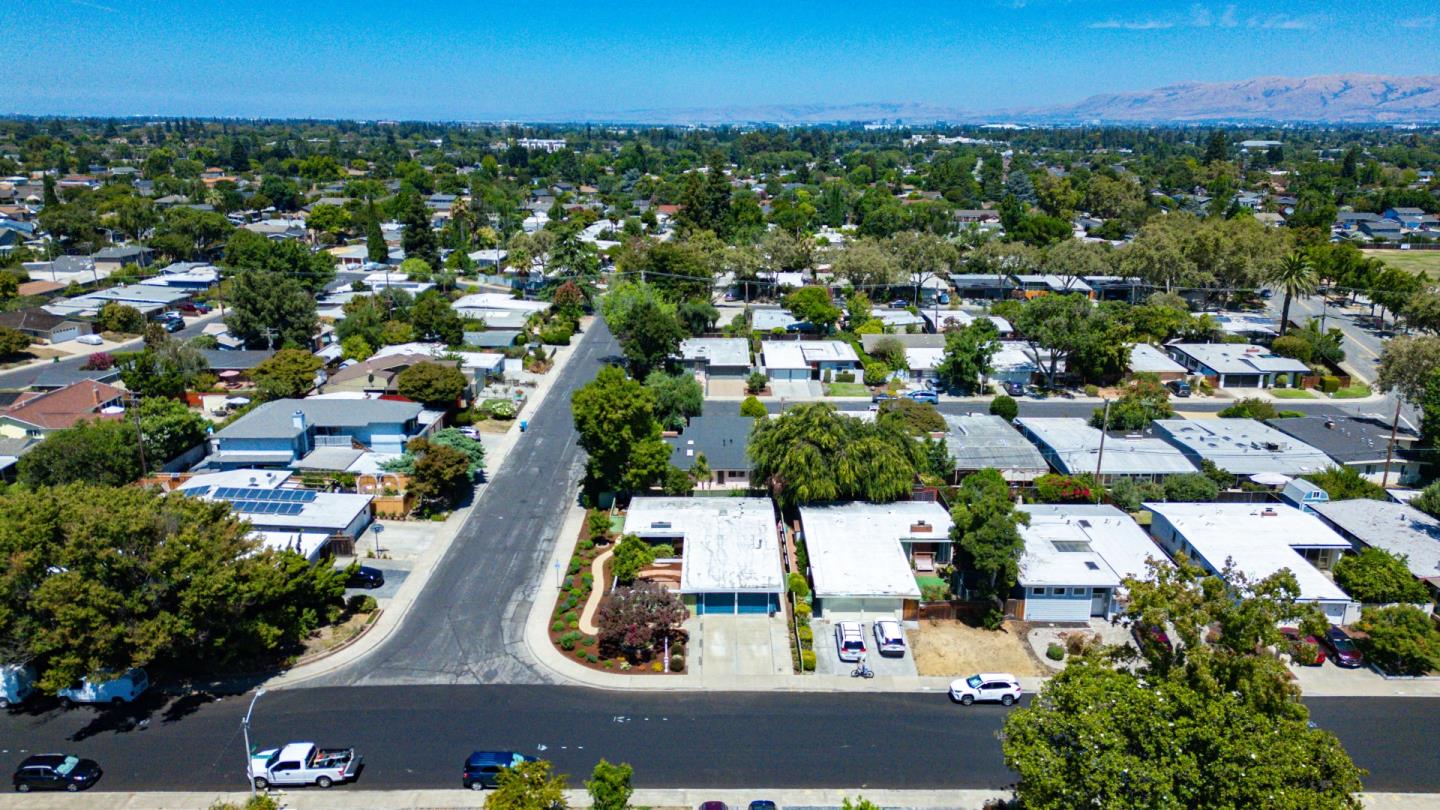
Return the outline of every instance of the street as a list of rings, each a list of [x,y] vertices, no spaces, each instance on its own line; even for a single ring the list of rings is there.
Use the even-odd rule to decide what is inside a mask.
[[[599,758],[633,763],[638,787],[743,787],[1002,788],[1011,782],[996,736],[1008,711],[998,706],[957,707],[941,694],[765,693],[616,693],[569,687],[473,685],[305,689],[273,691],[259,699],[251,729],[252,745],[266,747],[298,740],[358,748],[366,760],[358,784],[367,790],[459,786],[460,764],[471,750],[513,750],[549,759],[578,786]],[[208,703],[178,702],[167,707],[148,702],[116,712],[83,709],[0,716],[0,758],[8,767],[32,751],[67,751],[97,759],[107,772],[98,790],[244,789],[244,751],[239,720],[249,702],[248,695]],[[1328,698],[1307,701],[1319,726],[1336,732],[1356,762],[1368,770],[1367,790],[1415,792],[1440,790],[1440,768],[1435,768],[1434,741],[1440,732],[1440,699]]]
[[[82,353],[50,363],[38,363],[24,367],[0,372],[0,389],[22,389],[27,387],[44,372],[55,369],[77,370],[88,361],[88,355]],[[187,340],[201,335],[205,326],[220,317],[217,312],[202,319],[191,319],[185,328],[168,336],[173,340]],[[143,348],[140,337],[135,339],[121,351],[131,351]],[[115,347],[95,347],[95,351],[113,351]]]

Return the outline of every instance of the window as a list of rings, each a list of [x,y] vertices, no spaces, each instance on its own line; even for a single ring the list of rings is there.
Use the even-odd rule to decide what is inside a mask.
[[[1040,586],[1033,588],[1034,596],[1046,596],[1048,593],[1048,588],[1043,586]]]
[[[1088,595],[1088,588],[1084,587],[1073,587],[1071,590],[1072,595],[1079,596]]]

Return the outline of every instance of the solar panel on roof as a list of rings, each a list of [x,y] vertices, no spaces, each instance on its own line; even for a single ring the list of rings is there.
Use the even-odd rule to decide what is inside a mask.
[[[283,514],[290,515],[299,515],[303,510],[303,505],[299,503],[284,504],[286,508]]]

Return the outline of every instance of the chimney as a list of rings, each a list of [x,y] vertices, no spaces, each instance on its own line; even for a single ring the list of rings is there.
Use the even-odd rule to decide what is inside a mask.
[[[306,420],[304,412],[298,409],[292,413],[292,425],[297,432],[304,432],[306,429]]]
[[[1332,419],[1327,419],[1324,423],[1325,428],[1333,430],[1336,426],[1336,423]]]
[[[933,527],[924,520],[920,520],[910,526],[910,531],[913,533],[932,533]]]
[[[101,404],[100,392],[97,385],[92,384],[91,388],[92,392],[93,405],[97,407]]]

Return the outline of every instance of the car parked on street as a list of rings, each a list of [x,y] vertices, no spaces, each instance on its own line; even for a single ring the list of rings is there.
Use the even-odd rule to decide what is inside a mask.
[[[749,803],[749,810],[778,810],[777,805],[774,801],[766,800],[754,800]]]
[[[851,621],[843,621],[835,624],[834,631],[837,648],[837,653],[840,660],[846,662],[858,662],[865,653],[866,649],[861,623]]]
[[[1312,635],[1306,635],[1302,636],[1299,629],[1292,627],[1281,627],[1280,632],[1289,642],[1289,653],[1296,664],[1306,666],[1322,666],[1326,659],[1326,654],[1318,639]]]
[[[378,588],[384,585],[385,579],[383,571],[373,567],[363,565],[358,567],[356,571],[347,578],[346,588],[360,588],[371,589]]]
[[[15,664],[0,665],[0,710],[5,710],[23,702],[34,693],[35,672],[29,665]]]
[[[119,676],[111,679],[97,682],[87,678],[83,679],[73,687],[60,690],[58,696],[62,707],[69,708],[77,704],[102,704],[119,705],[132,702],[148,689],[149,683],[146,671],[139,668],[134,668]]]
[[[1006,393],[1013,397],[1023,397],[1026,393],[1026,387],[1023,383],[1013,382],[1006,382],[1005,387]]]
[[[908,398],[916,402],[937,405],[939,404],[939,396],[935,391],[925,390],[919,390],[906,393]]]
[[[465,762],[462,777],[462,784],[467,789],[479,791],[497,786],[500,774],[525,762],[536,761],[536,758],[509,751],[476,751],[471,753]]]
[[[42,754],[31,756],[22,761],[11,779],[15,790],[22,793],[34,790],[63,790],[74,792],[91,787],[98,781],[103,772],[98,763],[93,760],[65,754]]]
[[[209,305],[201,302],[191,302],[187,301],[180,304],[178,308],[182,313],[192,315],[200,315],[209,313],[211,309]]]
[[[1005,706],[1011,706],[1021,698],[1023,691],[1018,679],[1012,673],[978,673],[965,678],[952,681],[949,692],[951,699],[964,705],[970,705],[976,702],[998,702]]]
[[[1363,654],[1350,636],[1342,628],[1335,626],[1330,626],[1321,640],[1330,653],[1330,658],[1337,666],[1345,668],[1357,668],[1363,666],[1364,662]]]
[[[895,397],[888,393],[884,392],[872,394],[872,403],[881,403],[895,399]]]
[[[1192,388],[1188,381],[1182,379],[1180,380],[1173,380],[1166,383],[1172,394],[1179,398],[1189,398],[1192,394]]]
[[[311,742],[292,742],[281,747],[256,751],[251,756],[249,774],[255,788],[263,790],[272,785],[281,786],[313,785],[323,788],[352,780],[358,775],[363,758],[352,748],[323,749]]]
[[[904,657],[906,646],[901,624],[893,619],[881,619],[874,622],[873,631],[880,656]]]

